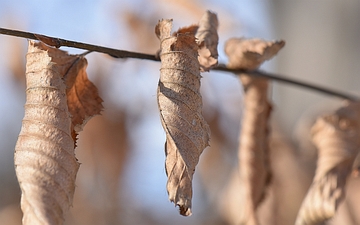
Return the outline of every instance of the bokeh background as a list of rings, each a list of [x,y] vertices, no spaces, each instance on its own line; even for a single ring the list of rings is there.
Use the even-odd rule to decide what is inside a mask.
[[[165,134],[161,127],[157,110],[156,93],[160,64],[144,60],[130,59],[116,59],[97,53],[92,53],[87,56],[89,62],[88,75],[100,90],[105,108],[102,116],[94,117],[86,126],[80,137],[76,156],[82,164],[79,171],[73,208],[66,219],[66,224],[95,225],[124,224],[236,224],[238,219],[237,188],[237,150],[242,110],[242,87],[239,79],[229,73],[209,72],[203,74],[202,87],[204,114],[211,128],[211,148],[207,148],[200,159],[194,179],[193,215],[188,218],[182,217],[168,200],[166,189],[165,160],[164,150]],[[306,0],[298,1],[276,0],[130,0],[42,1],[0,0],[0,27],[27,31],[120,49],[154,54],[159,48],[159,42],[154,33],[154,27],[160,19],[173,18],[174,29],[198,22],[204,12],[209,9],[217,13],[220,24],[219,62],[226,63],[223,47],[226,40],[231,37],[257,37],[267,39],[284,39],[287,45],[275,58],[261,66],[263,70],[288,77],[329,87],[359,96],[360,76],[360,2],[355,0]],[[274,104],[272,117],[271,156],[274,179],[268,193],[268,197],[258,211],[262,224],[293,224],[302,200],[311,182],[316,163],[316,150],[310,142],[310,128],[318,115],[338,107],[343,100],[309,90],[273,82],[270,97]],[[0,225],[21,225],[20,192],[16,179],[13,163],[14,147],[19,133],[24,112],[25,92],[25,58],[27,43],[25,39],[0,35]],[[360,208],[356,200],[360,197],[356,187],[360,184],[358,178],[350,178],[346,198],[334,219],[326,224],[360,224]],[[83,52],[76,49],[62,48],[72,53]]]

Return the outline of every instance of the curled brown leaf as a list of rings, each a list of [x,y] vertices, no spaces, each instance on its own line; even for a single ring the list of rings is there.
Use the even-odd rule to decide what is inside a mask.
[[[47,51],[53,62],[59,65],[59,71],[62,75],[66,86],[66,94],[68,107],[69,111],[72,116],[72,125],[71,130],[74,141],[76,141],[76,136],[83,128],[88,120],[92,117],[99,114],[103,108],[102,103],[103,100],[99,97],[98,91],[95,85],[88,79],[86,71],[87,63],[88,65],[86,58],[76,55],[70,55],[65,52],[42,44],[42,48]]]
[[[231,55],[234,57],[229,58],[228,67],[230,68],[237,69],[254,70],[260,66],[263,62],[270,59],[285,45],[285,41],[282,40],[278,41],[266,41],[259,39],[232,38],[226,42],[225,51],[227,55]]]
[[[269,129],[268,122],[271,111],[271,105],[267,98],[268,83],[266,80],[254,78],[251,83],[247,88],[244,101],[244,105],[245,109],[242,121],[241,133],[239,139],[239,164],[240,178],[242,182],[242,192],[244,204],[242,215],[244,224],[258,224],[256,216],[256,209],[265,196],[265,191],[271,180],[271,175],[269,157]]]
[[[217,65],[218,61],[218,53],[217,49],[218,43],[218,39],[219,39],[217,31],[218,27],[218,22],[217,15],[211,11],[207,11],[203,16],[199,22],[199,26],[196,33],[197,42],[199,46],[199,57],[198,57],[200,65],[202,71],[209,71],[210,68]]]
[[[241,224],[254,225],[258,224],[258,220],[256,216],[256,209],[265,196],[265,191],[271,180],[271,175],[269,157],[269,129],[268,122],[271,110],[271,104],[268,100],[267,96],[268,86],[268,81],[264,79],[249,76],[242,74],[240,78],[245,90],[244,109],[245,109],[241,124],[242,124],[239,140],[239,165],[240,177],[242,184],[241,196],[243,208],[239,209]],[[225,51],[229,58],[229,68],[251,70],[258,68],[264,60],[271,58],[278,50],[280,44],[263,41],[256,39],[252,40],[238,39],[233,38],[228,41],[225,46]]]
[[[192,183],[193,175],[201,153],[208,144],[209,140],[209,129],[207,124],[202,115],[202,98],[199,91],[200,87],[200,77],[199,63],[197,59],[197,46],[194,35],[187,30],[180,30],[171,37],[172,20],[162,20],[157,25],[155,31],[161,42],[161,71],[157,95],[161,121],[166,134],[165,153],[166,151],[166,172],[168,177],[167,188],[170,201],[174,202],[179,207],[181,215],[187,216],[191,215]]]
[[[86,59],[69,55],[65,52],[31,41],[28,49],[26,69],[26,93],[25,114],[15,150],[15,164],[16,174],[22,191],[21,206],[23,213],[23,224],[63,224],[64,217],[72,203],[75,186],[75,180],[79,165],[74,153],[74,144],[75,140],[72,134],[74,127],[72,118],[76,117],[76,113],[69,110],[68,89],[63,78],[72,73],[78,74],[80,70],[85,70],[86,64],[76,64]],[[76,70],[72,70],[74,65],[80,65]]]
[[[345,193],[346,181],[351,173],[353,164],[360,148],[360,102],[349,102],[347,105],[339,109],[333,114],[321,117],[316,122],[312,129],[313,141],[318,150],[318,155],[317,168],[313,182],[301,207],[296,222],[297,225],[309,225],[321,223],[331,218],[335,215],[339,203],[343,200]]]

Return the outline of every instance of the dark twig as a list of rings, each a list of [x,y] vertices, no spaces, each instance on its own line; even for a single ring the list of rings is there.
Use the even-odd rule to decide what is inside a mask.
[[[35,40],[39,40],[47,44],[58,48],[64,46],[87,50],[86,54],[90,52],[98,52],[106,54],[116,58],[133,58],[150,60],[155,61],[160,61],[159,57],[155,55],[120,50],[94,45],[78,42],[33,33],[15,30],[0,28],[0,34],[26,38]],[[212,69],[213,70],[229,72],[236,74],[245,74],[274,80],[285,83],[294,85],[324,93],[353,101],[359,101],[360,99],[358,97],[323,87],[300,81],[290,79],[274,74],[267,73],[259,70],[253,71],[236,70],[228,68],[224,65],[220,65]]]
[[[7,29],[3,28],[0,28],[0,34],[3,34],[13,36],[21,37],[35,40],[39,40],[47,44],[58,48],[62,46],[70,47],[87,50],[95,52],[99,52],[104,53],[116,58],[131,58],[144,59],[156,61],[160,60],[154,55],[127,51],[114,49],[100,46],[94,45],[62,39],[43,35],[33,33],[14,30]]]
[[[237,70],[227,68],[225,65],[220,65],[212,69],[215,70],[227,72],[230,72],[241,75],[243,74],[260,77],[277,81],[302,87],[310,89],[330,95],[336,96],[342,98],[353,101],[358,101],[360,100],[358,97],[354,96],[327,88],[312,84],[304,82],[286,78],[277,74],[273,74],[265,72],[258,70],[253,71]]]

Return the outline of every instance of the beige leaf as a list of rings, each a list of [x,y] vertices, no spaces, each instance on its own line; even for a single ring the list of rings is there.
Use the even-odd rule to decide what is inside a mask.
[[[199,27],[196,34],[197,42],[199,46],[199,57],[198,57],[200,65],[202,71],[207,71],[218,63],[218,53],[217,49],[218,43],[218,39],[219,39],[217,31],[218,27],[218,21],[217,16],[214,12],[207,11],[201,19],[199,23]]]
[[[271,110],[271,105],[267,98],[268,84],[268,80],[249,76],[242,74],[240,77],[245,90],[244,109],[245,109],[241,124],[242,124],[239,140],[239,165],[240,177],[242,184],[242,188],[240,192],[243,207],[239,213],[242,224],[253,225],[259,224],[256,215],[256,210],[260,202],[264,199],[265,191],[271,180],[270,164],[269,159],[269,142],[268,138],[269,132],[268,121]],[[257,68],[264,59],[270,57],[269,53],[265,53],[266,56],[258,54],[259,58],[248,57],[248,51],[252,52],[259,47],[251,46],[252,43],[258,43],[260,42],[247,41],[240,39],[231,39],[226,43],[225,50],[229,58],[229,63],[232,68],[250,70]],[[261,46],[267,46],[262,43]]]
[[[257,224],[255,212],[260,202],[264,199],[265,191],[271,180],[271,175],[269,157],[269,129],[268,122],[271,110],[271,105],[267,99],[268,82],[264,79],[250,78],[252,82],[247,88],[244,101],[245,109],[242,120],[242,124],[239,147],[239,165],[240,177],[242,182],[244,206],[242,215],[244,216],[243,221],[249,221],[245,224]]]
[[[65,80],[67,100],[69,111],[72,116],[72,125],[71,130],[74,141],[76,141],[76,136],[83,128],[88,120],[92,117],[99,114],[103,108],[102,104],[102,100],[99,96],[98,91],[94,84],[88,79],[86,71],[87,63],[86,58],[75,55],[68,55],[67,52],[61,51],[57,49],[42,45],[43,49],[48,51],[49,55],[56,64],[59,65],[60,72]]]
[[[200,87],[200,77],[199,63],[197,59],[197,52],[198,48],[194,36],[187,30],[180,30],[173,36],[171,36],[172,20],[161,20],[156,27],[156,33],[161,42],[161,70],[157,96],[162,125],[166,133],[166,141],[165,145],[166,159],[166,172],[168,177],[167,188],[170,201],[174,202],[180,208],[180,214],[186,216],[191,215],[192,183],[193,175],[201,153],[208,144],[209,140],[209,129],[207,124],[202,115],[202,98],[199,91]]]
[[[237,69],[241,69],[252,70],[256,69],[265,61],[270,59],[285,45],[285,41],[282,40],[278,41],[266,41],[259,39],[232,38],[226,42],[225,53],[233,57],[229,58],[228,67],[230,68]]]
[[[75,180],[79,165],[74,153],[74,146],[72,118],[76,117],[75,113],[69,111],[67,93],[69,92],[64,81],[64,76],[70,75],[74,65],[79,67],[75,74],[85,69],[86,63],[80,64],[77,63],[86,60],[81,57],[69,55],[62,51],[31,41],[28,49],[26,71],[26,95],[25,114],[15,150],[15,169],[22,193],[21,200],[21,206],[23,213],[23,224],[63,224],[65,215],[72,203],[75,186]]]
[[[318,149],[318,157],[316,173],[313,182],[301,207],[296,222],[297,225],[307,225],[320,223],[333,217],[339,204],[344,199],[346,181],[351,173],[353,164],[356,157],[359,152],[360,146],[360,102],[351,102],[339,109],[333,114],[321,117],[316,122],[312,129],[313,141]]]

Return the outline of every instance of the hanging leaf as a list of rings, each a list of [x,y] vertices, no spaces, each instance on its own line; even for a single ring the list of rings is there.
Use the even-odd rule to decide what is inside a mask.
[[[218,27],[218,21],[217,16],[214,12],[207,11],[201,19],[199,23],[199,27],[196,33],[197,42],[199,46],[199,57],[198,57],[200,65],[202,71],[209,71],[210,68],[217,65],[218,61],[218,53],[217,49],[218,43],[218,39],[219,39],[217,31]]]
[[[84,57],[73,55],[69,55],[65,52],[42,44],[42,48],[47,51],[53,62],[59,65],[59,69],[64,79],[66,87],[67,104],[72,120],[72,125],[71,130],[74,141],[76,141],[76,136],[83,128],[88,120],[95,115],[99,115],[103,108],[102,104],[102,100],[99,96],[96,86],[88,79],[86,71],[87,61]]]
[[[266,41],[259,39],[232,38],[227,41],[225,49],[227,55],[231,55],[233,57],[229,58],[228,67],[231,68],[250,70],[254,70],[260,66],[263,62],[270,59],[285,45],[285,41],[282,40],[278,41]]]
[[[239,168],[242,189],[240,193],[243,202],[239,203],[244,207],[239,208],[240,219],[242,224],[254,225],[259,224],[256,215],[256,209],[265,196],[265,191],[271,180],[270,164],[269,159],[269,140],[268,142],[269,131],[268,122],[271,110],[271,104],[268,100],[267,96],[268,86],[268,81],[264,79],[252,77],[242,74],[240,78],[245,90],[244,109],[244,114],[242,120],[242,126],[239,141]],[[253,40],[237,39],[233,38],[226,42],[225,51],[229,58],[229,67],[237,69],[253,70],[260,66],[263,61],[272,57],[280,49],[274,50],[274,48],[279,48],[277,43],[270,44],[270,42],[260,41],[257,39]]]
[[[186,216],[191,215],[192,183],[193,175],[201,153],[208,144],[209,140],[209,129],[207,124],[202,115],[202,98],[199,91],[200,87],[200,77],[199,63],[197,59],[197,52],[198,48],[193,34],[187,30],[180,30],[171,37],[172,20],[162,20],[157,25],[155,31],[161,42],[161,71],[157,95],[160,114],[162,125],[166,133],[165,154],[166,152],[166,172],[168,177],[167,188],[170,200],[179,206],[180,214]]]
[[[97,88],[89,79],[88,81],[86,70],[87,62],[85,58],[80,58],[74,63],[65,76],[65,83],[67,87],[67,98],[69,111],[72,116],[72,136],[75,140],[76,136],[83,128],[88,120],[94,116],[100,114],[103,108],[102,103],[102,99],[99,97]]]
[[[85,58],[69,55],[65,52],[47,46],[42,43],[30,41],[27,55],[26,74],[26,93],[25,114],[15,150],[15,169],[22,193],[21,200],[21,206],[23,213],[23,224],[63,224],[64,216],[71,206],[75,187],[75,180],[79,165],[74,153],[74,146],[75,138],[71,133],[75,133],[74,128],[78,126],[77,121],[73,119],[78,118],[84,109],[94,107],[88,104],[88,96],[81,92],[79,79],[88,85],[85,69],[87,64]],[[98,110],[86,111],[84,119],[91,116],[90,114],[101,110],[101,99],[97,96],[98,104],[96,106]],[[72,106],[74,99],[79,99],[83,106],[77,108]],[[73,89],[78,90],[75,98],[71,93]],[[92,90],[97,95],[96,88]],[[79,122],[83,124],[84,120]]]
[[[321,223],[331,218],[335,215],[338,206],[343,199],[345,195],[346,180],[350,175],[352,171],[352,167],[360,148],[360,102],[348,102],[347,105],[337,110],[334,114],[321,117],[316,122],[312,129],[313,141],[318,150],[318,157],[316,173],[311,186],[305,198],[298,215],[296,222],[297,225],[309,225]]]

